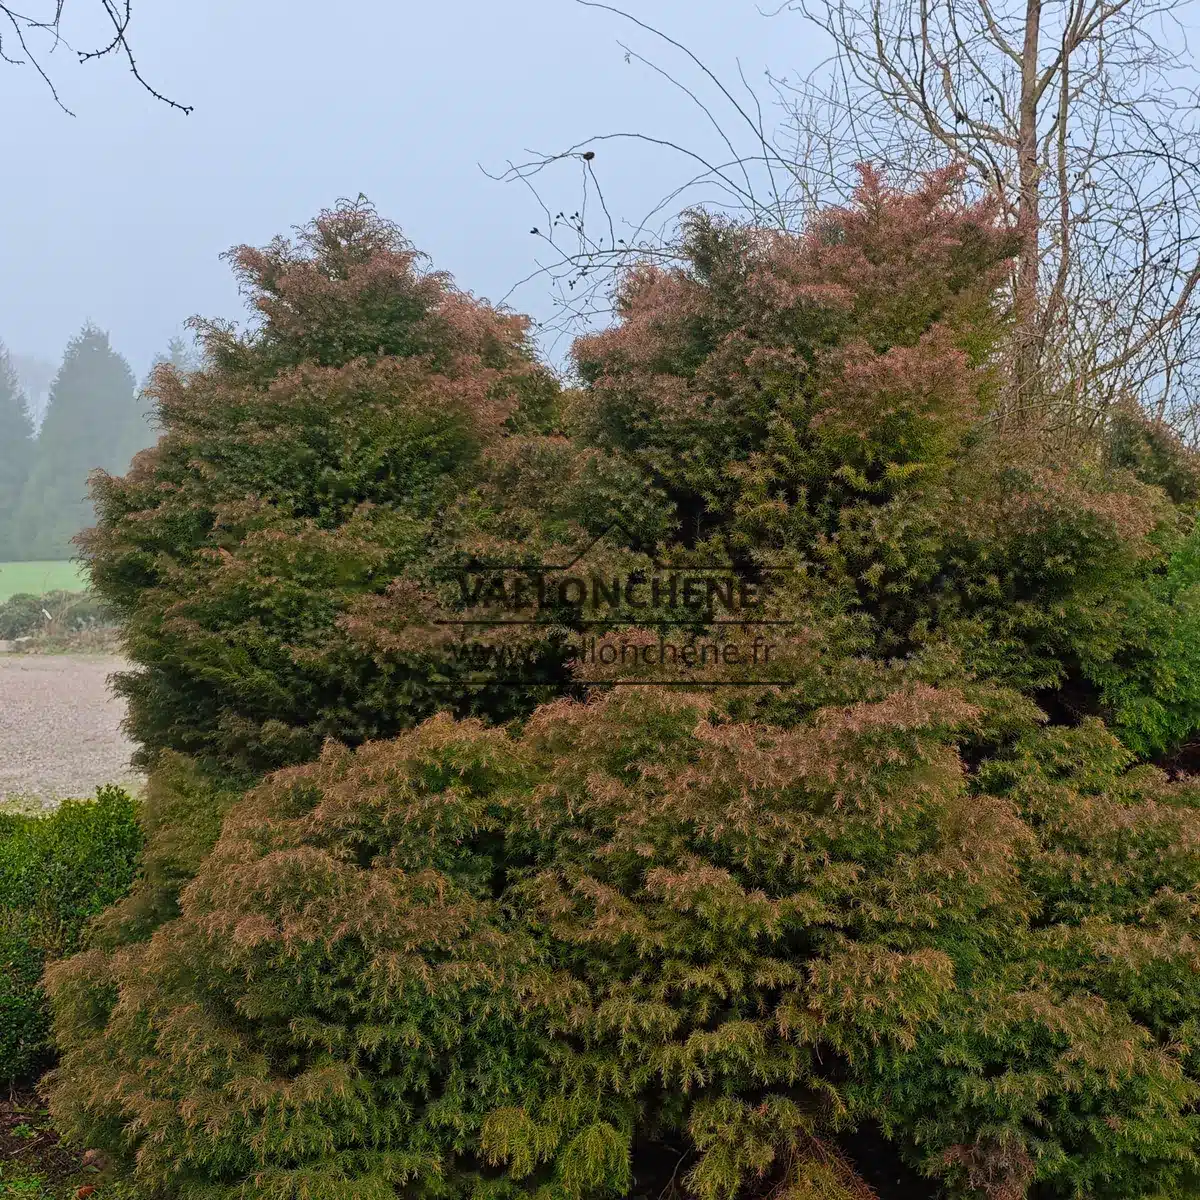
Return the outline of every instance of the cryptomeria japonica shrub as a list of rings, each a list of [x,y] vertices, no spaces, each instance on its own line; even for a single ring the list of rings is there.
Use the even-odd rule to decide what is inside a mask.
[[[59,1122],[89,1143],[134,1156],[142,1183],[178,1196],[506,1195],[621,1196],[650,1181],[633,1153],[634,1138],[687,1136],[702,1153],[688,1172],[694,1192],[714,1199],[781,1168],[812,1136],[830,1102],[810,1038],[789,1033],[786,1001],[804,981],[804,962],[785,950],[805,925],[816,937],[804,958],[824,962],[832,991],[839,973],[901,972],[885,989],[899,1003],[872,1026],[889,1038],[908,1039],[947,983],[948,963],[919,932],[909,947],[889,949],[876,920],[846,939],[836,931],[859,905],[894,886],[911,896],[942,867],[939,807],[950,803],[978,833],[996,816],[967,800],[953,757],[938,747],[950,725],[971,715],[963,701],[925,691],[791,735],[709,724],[705,700],[657,691],[541,711],[522,738],[441,717],[397,739],[351,752],[331,745],[318,763],[276,774],[231,811],[217,845],[184,893],[181,916],[115,957],[81,955],[52,976],[65,1055],[53,1089]],[[829,740],[870,744],[860,771],[875,797],[838,815]],[[945,910],[950,925],[1005,890],[1003,862]],[[732,859],[712,839],[712,821],[731,821],[751,758],[758,764],[757,799],[729,831]],[[870,838],[881,873],[866,881],[854,867],[855,846]],[[781,771],[801,777],[807,760],[814,778],[781,791]],[[96,996],[115,989],[120,999],[106,1022]],[[900,805],[879,842],[879,806]],[[774,812],[776,855],[762,839]]]
[[[395,228],[360,201],[323,213],[290,241],[232,251],[233,266],[259,320],[241,336],[220,322],[196,322],[205,354],[203,369],[188,374],[161,364],[149,390],[162,435],[123,478],[100,476],[93,482],[100,523],[82,539],[94,586],[124,617],[126,648],[135,668],[118,679],[144,766],[165,749],[188,754],[240,775],[314,757],[326,735],[353,743],[393,732],[444,705],[444,660],[415,647],[393,654],[356,639],[348,624],[356,602],[384,592],[395,579],[426,578],[442,543],[455,541],[446,513],[480,478],[485,451],[508,436],[549,431],[555,404],[556,384],[532,358],[525,321],[456,290],[445,275],[429,271]],[[491,692],[472,701],[451,694],[450,707],[507,703]]]
[[[452,657],[447,625],[464,562],[552,563],[612,525],[607,563],[628,572],[653,557],[728,566],[750,580],[782,568],[803,612],[839,613],[856,631],[856,653],[888,658],[950,644],[975,671],[1031,691],[1064,691],[1072,706],[1113,713],[1131,745],[1152,753],[1183,741],[1200,715],[1200,660],[1194,661],[1190,521],[1178,503],[1188,464],[1169,440],[1126,429],[1116,450],[1065,466],[990,434],[991,352],[1005,330],[995,291],[1009,247],[989,208],[962,202],[953,173],[932,176],[921,191],[901,194],[868,172],[852,207],[825,213],[801,236],[766,232],[696,216],[674,267],[634,271],[618,297],[618,323],[575,347],[581,380],[560,422],[556,384],[532,358],[524,322],[457,291],[364,203],[342,204],[286,240],[233,252],[234,265],[260,321],[246,334],[200,321],[206,365],[190,375],[160,366],[152,390],[163,435],[124,478],[95,480],[100,522],[83,543],[98,591],[123,617],[131,669],[120,680],[145,766],[169,751],[191,757],[220,791],[316,754],[325,736],[353,745],[391,733],[439,708],[504,720],[575,687],[563,661],[569,621],[477,635],[525,656],[521,688],[489,686]]]
[[[313,758],[327,736],[351,745],[389,735],[440,708],[504,720],[570,687],[556,628],[529,630],[526,689],[465,684],[437,617],[460,607],[462,566],[487,556],[538,563],[583,540],[603,515],[603,497],[624,497],[630,528],[648,529],[643,482],[625,465],[573,447],[557,430],[558,386],[532,355],[526,319],[480,302],[425,265],[397,228],[360,200],[325,211],[290,240],[233,250],[231,262],[258,320],[243,334],[220,322],[196,321],[204,351],[202,369],[186,372],[162,363],[148,388],[162,436],[123,476],[93,478],[99,523],[81,539],[95,589],[121,618],[129,669],[117,677],[140,764],[151,772],[143,812],[150,832],[142,882],[104,927],[110,942],[142,937],[177,909],[177,894],[214,841],[232,797],[272,768]]]
[[[1100,435],[1078,437],[1069,448],[1028,431],[1001,431],[992,419],[993,352],[1007,329],[998,282],[1009,243],[988,206],[964,202],[954,172],[933,174],[917,192],[898,192],[867,169],[852,207],[826,212],[801,237],[698,215],[687,226],[677,266],[648,265],[630,274],[617,298],[618,321],[610,329],[578,341],[573,352],[585,386],[571,396],[570,415],[577,440],[638,467],[651,494],[662,494],[675,541],[706,562],[729,562],[753,578],[784,567],[828,605],[859,618],[868,654],[907,655],[936,644],[952,644],[972,669],[1078,711],[1109,715],[1138,752],[1157,753],[1182,742],[1200,721],[1200,624],[1193,595],[1198,460],[1165,431],[1122,413]]]
[[[994,351],[1006,328],[998,288],[1010,244],[987,205],[966,204],[950,171],[905,194],[866,171],[853,205],[821,215],[802,235],[769,232],[697,215],[686,228],[677,266],[634,270],[617,297],[618,322],[574,347],[580,378],[560,422],[558,390],[527,344],[527,322],[458,292],[363,202],[324,213],[291,241],[234,251],[234,266],[260,320],[247,334],[201,321],[205,368],[187,375],[162,365],[151,389],[163,435],[124,478],[95,480],[100,523],[83,541],[97,590],[123,615],[132,670],[120,680],[144,764],[172,749],[244,779],[313,756],[326,736],[351,744],[388,734],[439,708],[503,720],[568,689],[560,626],[524,634],[534,665],[522,690],[466,685],[433,612],[453,601],[456,571],[469,561],[548,562],[606,529],[635,553],[727,566],[749,578],[785,568],[824,606],[860,621],[868,653],[886,658],[949,642],[975,671],[1112,716],[1137,751],[1157,753],[1183,741],[1200,716],[1200,661],[1192,662],[1195,464],[1165,435],[1124,420],[1062,461],[1039,442],[999,435],[990,422]]]
[[[855,203],[790,236],[696,216],[675,266],[638,269],[624,283],[613,328],[576,344],[580,385],[562,399],[530,354],[522,324],[421,273],[396,231],[359,205],[323,215],[293,244],[237,254],[263,324],[245,338],[208,325],[205,369],[156,381],[164,437],[123,480],[98,480],[101,524],[85,543],[99,591],[126,615],[132,726],[153,766],[144,886],[97,925],[95,948],[50,973],[63,1060],[49,1091],[65,1130],[125,1158],[147,1187],[178,1197],[659,1195],[669,1183],[705,1200],[856,1186],[824,1156],[830,1134],[868,1118],[950,1194],[996,1199],[1186,1195],[1196,1175],[1194,892],[1200,882],[1194,790],[1133,762],[1185,742],[1200,718],[1200,581],[1194,460],[1159,429],[1119,416],[1065,457],[990,423],[994,349],[1006,330],[997,284],[1009,246],[989,209],[964,203],[950,172],[902,194],[867,172]],[[741,667],[707,698],[662,687],[587,694],[561,643],[569,618],[499,635],[538,653],[525,689],[481,688],[456,673],[435,620],[464,561],[537,563],[612,526],[604,570],[666,560],[777,580],[770,616],[789,623],[775,687],[749,687]],[[641,611],[633,638],[657,638],[656,611]]]
[[[328,748],[318,763],[276,774],[232,809],[219,842],[185,892],[181,916],[117,957],[88,953],[53,968],[50,979],[64,1055],[51,1089],[57,1121],[76,1137],[126,1155],[145,1186],[184,1197],[544,1196],[658,1195],[673,1172],[683,1193],[710,1200],[780,1191],[837,1127],[872,1117],[929,1174],[963,1195],[1132,1197],[1180,1195],[1196,1166],[1194,1027],[1200,1016],[1191,895],[1200,879],[1198,794],[1147,771],[1127,773],[1128,753],[1099,726],[1039,733],[1035,725],[972,786],[954,744],[984,713],[955,691],[912,682],[880,700],[823,709],[791,729],[729,721],[712,698],[649,687],[541,708],[519,735],[441,716],[390,742]]]

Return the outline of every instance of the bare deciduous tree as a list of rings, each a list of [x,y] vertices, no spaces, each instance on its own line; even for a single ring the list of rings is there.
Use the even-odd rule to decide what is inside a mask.
[[[796,0],[792,6],[830,35],[835,50],[830,64],[792,89],[794,128],[810,150],[809,183],[836,187],[854,161],[869,159],[900,175],[954,158],[967,164],[974,186],[995,195],[1018,238],[1011,300],[1017,325],[1008,415],[1065,406],[1073,419],[1101,412],[1120,395],[1132,395],[1196,435],[1195,392],[1200,358],[1195,291],[1200,275],[1200,107],[1184,36],[1182,0]]]
[[[122,58],[141,87],[157,100],[185,114],[192,112],[191,107],[171,99],[152,86],[142,74],[129,40],[129,31],[132,18],[132,0],[90,0],[90,11],[100,19],[106,32],[99,42],[86,49],[71,46],[64,33],[63,22],[68,0],[28,0],[19,7],[0,2],[0,61],[12,66],[31,66],[47,87],[55,101],[64,112],[70,113],[49,73],[45,59],[61,46],[74,55],[80,64],[111,57]]]
[[[557,152],[527,151],[527,158],[489,176],[528,187],[540,214],[531,231],[543,248],[535,270],[508,293],[536,278],[548,279],[560,317],[544,326],[557,335],[568,335],[609,314],[610,286],[622,268],[636,261],[671,260],[675,253],[680,213],[695,206],[724,211],[774,229],[800,224],[807,210],[809,167],[789,146],[780,147],[763,112],[761,100],[740,71],[737,84],[728,84],[682,42],[603,0],[575,0],[580,6],[613,15],[670,48],[693,74],[692,80],[667,70],[623,42],[617,42],[627,61],[645,67],[688,98],[711,137],[707,148],[646,130],[604,131]],[[602,184],[599,164],[610,160],[621,143],[652,147],[680,164],[679,182],[634,221],[619,219],[611,209]],[[578,172],[573,211],[553,211],[539,188],[539,178],[556,167],[573,167]]]
[[[546,206],[534,231],[550,250],[538,271],[554,280],[567,327],[602,310],[603,281],[636,256],[670,254],[672,222],[682,208],[701,202],[771,226],[795,227],[816,206],[843,201],[857,180],[856,163],[871,161],[902,185],[915,174],[956,160],[965,165],[973,189],[994,194],[1019,243],[1010,290],[1016,324],[1010,388],[1000,418],[1019,420],[1035,412],[1072,422],[1096,420],[1116,401],[1132,397],[1200,442],[1200,108],[1182,22],[1184,0],[792,0],[791,4],[830,35],[834,55],[805,80],[769,77],[773,96],[789,113],[783,124],[768,129],[761,102],[742,75],[739,88],[727,85],[681,42],[601,0],[577,0],[641,28],[681,55],[698,80],[693,86],[623,45],[628,60],[641,62],[691,99],[714,134],[715,155],[646,131],[609,133],[510,165],[505,177],[529,185],[551,166],[577,163],[583,199],[569,215]],[[616,230],[589,154],[623,139],[658,145],[685,164],[680,183],[646,217]]]

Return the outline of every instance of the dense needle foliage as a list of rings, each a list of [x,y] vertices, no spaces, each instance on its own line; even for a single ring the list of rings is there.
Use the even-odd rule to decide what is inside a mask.
[[[94,950],[51,971],[65,1056],[54,1089],[56,1115],[88,1143],[125,1131],[141,1179],[173,1196],[544,1196],[656,1195],[656,1169],[673,1145],[691,1195],[716,1200],[781,1179],[827,1130],[868,1116],[882,1123],[928,1172],[986,1196],[1019,1195],[1037,1177],[1050,1195],[1116,1197],[1174,1195],[1195,1165],[1193,1032],[1200,1010],[1189,924],[1200,863],[1200,793],[1148,771],[1127,773],[1128,753],[1097,724],[1045,736],[1026,715],[1027,733],[972,786],[953,742],[985,714],[954,691],[911,682],[878,701],[823,709],[790,730],[728,721],[709,699],[651,688],[541,708],[519,737],[444,717],[356,753],[331,745],[318,763],[279,773],[232,810],[219,843],[185,891],[182,916],[114,959]],[[122,997],[107,1022],[96,989]]]
[[[968,668],[1041,696],[1046,704],[1110,716],[1135,750],[1156,753],[1180,744],[1200,722],[1200,618],[1196,606],[1200,542],[1194,525],[1200,486],[1196,463],[1164,432],[1125,413],[1108,434],[1071,449],[1036,437],[1000,437],[990,424],[991,354],[1006,328],[994,287],[1007,245],[987,207],[961,204],[952,174],[935,175],[917,193],[898,195],[866,171],[853,210],[831,212],[801,239],[697,216],[684,243],[685,268],[635,272],[618,298],[622,319],[611,330],[579,342],[574,353],[587,384],[573,407],[579,439],[637,463],[664,503],[678,540],[706,562],[731,561],[749,573],[783,566],[806,576],[820,605],[856,621],[867,653],[885,658],[951,645]]]
[[[312,758],[327,735],[353,742],[390,734],[438,708],[446,693],[439,660],[418,651],[394,652],[357,636],[347,623],[356,605],[408,575],[423,579],[446,539],[442,511],[476,480],[483,449],[514,431],[545,423],[554,406],[555,386],[529,354],[526,319],[505,314],[454,289],[445,275],[428,271],[395,228],[358,202],[325,213],[290,241],[233,251],[232,262],[261,320],[241,337],[220,323],[199,323],[204,369],[186,374],[169,363],[158,366],[150,390],[162,435],[123,478],[99,476],[93,485],[101,520],[84,541],[95,587],[126,619],[126,648],[139,669],[120,680],[145,766],[164,749],[187,753],[238,775]]]
[[[642,267],[623,283],[614,327],[576,343],[579,385],[561,396],[528,352],[524,323],[455,291],[361,203],[326,213],[292,242],[234,256],[263,322],[249,336],[205,326],[206,366],[192,375],[161,367],[155,384],[164,437],[124,479],[97,482],[102,524],[86,541],[96,587],[126,614],[132,727],[152,768],[144,886],[99,921],[94,948],[50,971],[63,1062],[49,1085],[55,1114],[71,1134],[118,1155],[150,1190],[175,1197],[541,1196],[845,1197],[866,1191],[832,1148],[841,1132],[868,1121],[945,1194],[1000,1200],[1198,1195],[1196,890],[1200,887],[1200,790],[1147,761],[1185,754],[1200,722],[1200,469],[1166,432],[1126,410],[1063,443],[991,423],[996,350],[1007,331],[1000,281],[1010,246],[988,207],[965,203],[951,172],[901,194],[867,171],[854,204],[791,236],[695,216],[674,265]],[[602,573],[665,562],[722,570],[762,587],[778,660],[757,679],[727,657],[700,693],[663,660],[638,666],[610,691],[565,653],[579,617],[551,607],[535,625],[490,635],[529,653],[524,688],[473,684],[433,617],[456,604],[453,572],[467,562],[532,564],[610,529],[594,558]],[[608,628],[641,645],[661,636],[667,615],[657,603],[609,615]],[[727,643],[741,634],[698,609],[676,635]]]

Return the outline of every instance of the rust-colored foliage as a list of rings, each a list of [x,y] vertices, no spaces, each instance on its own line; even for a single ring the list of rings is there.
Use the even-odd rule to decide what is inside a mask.
[[[456,530],[445,514],[482,477],[488,447],[548,428],[555,401],[555,384],[529,354],[526,319],[493,308],[455,289],[443,274],[422,272],[420,257],[393,227],[360,202],[325,212],[290,241],[233,251],[234,268],[261,321],[242,336],[218,323],[198,322],[205,353],[203,370],[183,375],[167,364],[157,369],[150,392],[163,433],[157,446],[141,455],[124,478],[99,477],[94,484],[101,520],[82,540],[96,587],[126,618],[126,645],[137,669],[120,678],[142,763],[151,766],[163,749],[192,754],[234,772],[254,772],[311,757],[330,734],[351,742],[387,734],[438,708],[439,659],[429,654],[390,655],[355,638],[355,614],[397,579],[426,580],[441,549],[454,548]]]
[[[962,204],[953,173],[933,175],[921,191],[910,194],[889,189],[878,175],[866,170],[852,208],[827,212],[804,236],[770,232],[696,214],[685,232],[682,268],[645,267],[630,274],[618,298],[619,324],[577,343],[574,354],[587,384],[574,409],[582,438],[632,455],[662,481],[679,511],[682,537],[689,542],[722,532],[738,548],[806,545],[859,490],[884,496],[932,469],[960,444],[985,405],[989,376],[981,368],[1001,326],[990,306],[1008,246],[987,207]]]
[[[230,811],[219,843],[184,893],[181,917],[111,959],[94,951],[53,968],[49,980],[65,1055],[51,1087],[55,1117],[78,1138],[128,1154],[142,1182],[180,1197],[597,1195],[645,1195],[665,1142],[690,1150],[679,1183],[702,1200],[750,1195],[789,1174],[800,1196],[817,1184],[821,1133],[868,1115],[915,1148],[924,1170],[993,1200],[1019,1197],[1036,1177],[1055,1195],[1167,1195],[1194,1165],[1191,1107],[1197,1096],[1188,1031],[1200,1013],[1190,895],[1200,871],[1200,812],[1195,791],[1127,768],[1128,754],[1099,725],[1048,736],[1034,728],[973,787],[954,746],[982,711],[956,693],[913,682],[880,700],[824,709],[789,730],[730,721],[710,697],[643,688],[542,707],[519,735],[441,716],[394,740],[348,750],[331,744],[317,763],[277,773]]]
[[[102,525],[85,540],[99,588],[126,613],[133,729],[155,767],[145,888],[100,923],[95,947],[49,974],[63,1059],[48,1089],[63,1128],[119,1155],[149,1189],[185,1198],[658,1196],[670,1188],[702,1200],[865,1195],[832,1148],[837,1132],[867,1118],[947,1194],[991,1200],[1126,1200],[1188,1194],[1197,1173],[1199,800],[1195,789],[1135,760],[1186,740],[1200,724],[1200,552],[1195,461],[1159,429],[1121,413],[1064,459],[992,426],[993,351],[1006,328],[998,282],[1009,246],[987,208],[964,203],[952,171],[903,194],[868,170],[853,204],[790,236],[696,215],[673,268],[642,266],[623,283],[616,325],[576,345],[580,384],[565,401],[530,354],[523,322],[456,291],[366,207],[343,205],[288,242],[234,256],[262,325],[247,336],[207,324],[205,369],[156,379],[164,436],[124,480],[98,480]],[[481,644],[526,655],[526,689],[488,689],[457,673],[443,613],[474,614],[454,575],[466,565],[559,561],[615,524],[587,561],[603,578],[666,561],[774,583],[765,613],[786,645],[761,676],[724,657],[701,695],[657,662],[622,677],[671,686],[608,690],[564,654],[580,618],[551,606],[540,623],[480,632]],[[666,611],[655,604],[611,619],[635,649],[659,639]],[[725,646],[738,633],[698,611],[682,633]]]
[[[1036,693],[1054,709],[1108,716],[1135,750],[1154,753],[1181,743],[1200,725],[1200,629],[1196,614],[1196,458],[1163,430],[1119,413],[1108,429],[1076,439],[1068,456],[1057,442],[1001,430],[992,422],[995,350],[1006,329],[1003,295],[996,289],[1010,245],[987,205],[965,203],[954,171],[935,173],[917,192],[900,192],[866,169],[852,206],[824,214],[800,237],[696,215],[686,230],[677,267],[645,266],[631,273],[618,297],[619,320],[612,328],[577,342],[574,355],[585,384],[569,405],[575,437],[616,460],[634,463],[664,503],[661,522],[675,531],[659,550],[685,548],[700,562],[729,562],[749,577],[785,569],[817,610],[855,620],[866,652],[878,658],[952,649],[968,670]]]

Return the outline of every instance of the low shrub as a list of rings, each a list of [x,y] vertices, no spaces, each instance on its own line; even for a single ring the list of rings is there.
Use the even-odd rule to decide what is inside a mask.
[[[539,710],[520,734],[441,716],[396,739],[349,750],[331,744],[317,763],[278,773],[232,808],[217,846],[183,894],[180,916],[116,958],[94,951],[52,966],[49,977],[65,1057],[52,1083],[54,1115],[74,1137],[127,1156],[143,1184],[185,1198],[452,1196],[658,1196],[675,1167],[687,1194],[709,1200],[756,1194],[803,1175],[832,1131],[870,1118],[925,1172],[959,1195],[1112,1198],[1179,1196],[1198,1166],[1194,895],[1200,884],[1200,792],[1141,767],[1100,723],[1041,731],[1027,708],[1024,734],[973,785],[956,748],[989,718],[961,693],[913,682],[876,701],[826,708],[788,729],[729,721],[714,698],[630,687],[585,705],[563,700]]]
[[[11,640],[45,634],[60,637],[115,625],[115,617],[103,600],[92,591],[76,592],[56,591],[40,595],[16,593],[0,605],[0,640]]]
[[[92,801],[67,801],[47,815],[0,814],[0,1081],[12,1081],[28,1075],[47,1058],[49,1018],[40,982],[45,961],[76,953],[84,944],[89,920],[122,897],[134,879],[142,837],[133,799],[118,787],[104,787]]]
[[[0,639],[10,640],[31,635],[47,619],[42,611],[42,597],[28,593],[16,593],[0,604]]]

